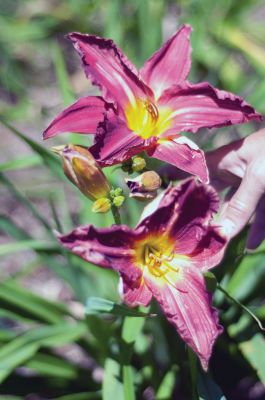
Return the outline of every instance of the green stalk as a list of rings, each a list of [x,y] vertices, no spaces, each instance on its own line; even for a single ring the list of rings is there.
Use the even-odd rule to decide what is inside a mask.
[[[218,289],[223,293],[224,293],[226,297],[234,303],[241,308],[251,316],[256,322],[261,330],[265,331],[265,326],[264,328],[261,322],[258,318],[251,310],[236,299],[229,294],[218,282],[217,284],[217,289]]]
[[[120,215],[119,210],[117,207],[112,205],[111,210],[115,224],[120,225],[121,225],[121,219]]]

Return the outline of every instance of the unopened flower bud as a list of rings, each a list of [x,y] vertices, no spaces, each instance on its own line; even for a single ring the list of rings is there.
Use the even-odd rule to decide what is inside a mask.
[[[147,171],[140,175],[140,181],[142,186],[145,191],[153,191],[159,189],[161,185],[161,179],[159,175],[154,171]]]
[[[146,162],[144,158],[140,157],[136,156],[138,157],[134,157],[132,163],[132,170],[135,172],[139,172],[143,170],[146,166]]]
[[[121,196],[123,193],[123,189],[119,187],[115,189],[111,189],[110,192],[110,197],[113,199],[118,196]]]
[[[93,204],[92,208],[92,212],[97,213],[105,213],[109,211],[111,207],[111,203],[110,199],[106,198],[98,198]]]
[[[153,199],[157,194],[157,190],[160,188],[161,184],[161,179],[159,175],[154,171],[147,171],[149,172],[145,172],[137,177],[133,179],[126,179],[126,182],[131,192],[129,196],[140,200],[150,199]]]
[[[121,207],[125,200],[125,197],[120,195],[121,196],[118,196],[114,197],[113,202],[112,200],[113,204],[114,205],[118,208]]]
[[[96,161],[90,152],[85,147],[74,145],[66,145],[54,147],[51,149],[62,157],[64,173],[71,182],[78,187],[81,192],[87,197],[92,200],[96,200],[108,195],[110,191],[110,186],[104,174]]]
[[[119,196],[121,196],[123,193],[123,189],[119,187],[115,189],[114,192],[114,197]]]

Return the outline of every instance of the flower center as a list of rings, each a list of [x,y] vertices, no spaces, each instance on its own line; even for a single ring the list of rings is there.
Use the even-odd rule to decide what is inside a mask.
[[[144,264],[148,269],[151,274],[157,277],[161,277],[165,275],[168,271],[169,270],[173,270],[178,273],[178,268],[174,268],[171,264],[170,266],[170,261],[172,261],[174,257],[174,253],[172,252],[168,255],[164,254],[158,249],[149,244],[147,244],[144,248],[143,256],[144,260]]]
[[[152,102],[148,99],[144,100],[137,97],[135,104],[129,104],[125,109],[125,114],[127,121],[128,127],[133,131],[144,139],[147,139],[153,136],[158,136],[170,126],[170,121],[168,118],[171,112],[167,109],[158,110],[157,106]]]

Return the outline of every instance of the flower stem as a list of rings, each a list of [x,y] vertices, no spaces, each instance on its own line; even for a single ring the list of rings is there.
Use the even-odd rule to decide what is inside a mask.
[[[264,331],[265,329],[262,324],[260,320],[258,318],[249,308],[244,305],[239,301],[233,297],[218,283],[217,282],[217,287],[221,292],[225,294],[226,297],[234,303],[241,308],[246,312],[255,320],[258,325],[260,329]]]
[[[121,219],[120,215],[119,210],[118,208],[112,205],[111,210],[115,224],[120,225],[121,223]]]

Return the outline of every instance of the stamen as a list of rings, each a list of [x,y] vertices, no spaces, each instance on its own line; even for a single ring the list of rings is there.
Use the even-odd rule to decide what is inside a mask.
[[[174,267],[167,262],[165,260],[164,263],[168,268],[174,272],[179,272],[179,268],[178,267]]]
[[[174,257],[174,252],[172,251],[169,255],[165,255],[155,247],[148,245],[146,245],[144,249],[144,263],[148,268],[151,274],[157,277],[164,277],[169,271],[178,272],[179,272],[179,268],[175,267],[173,267],[170,263],[170,261],[172,261]]]
[[[154,122],[156,122],[159,116],[159,113],[157,107],[153,103],[148,100],[145,100],[144,105],[145,103],[145,107],[148,112],[151,116],[152,120],[154,120]]]

